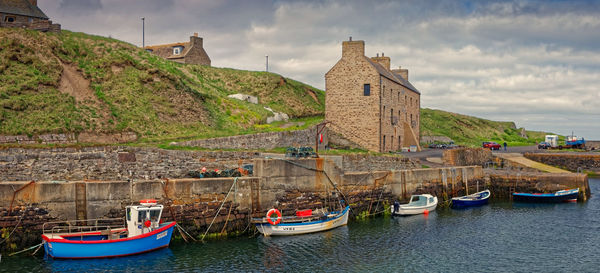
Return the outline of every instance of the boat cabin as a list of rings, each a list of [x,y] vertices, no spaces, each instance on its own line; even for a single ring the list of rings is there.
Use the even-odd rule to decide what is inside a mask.
[[[158,205],[156,200],[142,200],[139,205],[132,205],[126,207],[126,218],[128,234],[128,237],[132,237],[144,234],[152,231],[158,228],[160,224],[161,214],[162,216],[163,205]]]
[[[409,201],[408,206],[425,206],[434,202],[434,197],[430,195],[426,194],[424,195],[412,195],[411,198],[410,203]]]

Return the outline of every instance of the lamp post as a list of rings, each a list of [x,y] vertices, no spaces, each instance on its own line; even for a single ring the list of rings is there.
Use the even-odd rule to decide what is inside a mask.
[[[145,18],[143,17],[141,18],[142,22],[142,48],[145,48]]]
[[[266,72],[270,71],[268,69],[268,55],[265,55],[266,59]]]

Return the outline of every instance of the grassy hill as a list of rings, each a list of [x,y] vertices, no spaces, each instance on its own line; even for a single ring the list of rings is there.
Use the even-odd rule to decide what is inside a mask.
[[[0,135],[33,135],[47,133],[84,133],[107,134],[133,131],[142,142],[166,142],[174,140],[243,134],[270,131],[300,129],[322,121],[325,108],[323,91],[277,74],[175,63],[150,54],[133,45],[114,39],[66,31],[59,33],[45,33],[29,30],[0,28]],[[485,140],[506,141],[513,145],[531,144],[542,140],[544,133],[527,131],[527,139],[520,136],[521,131],[511,122],[498,122],[431,109],[421,109],[421,135],[445,135],[462,145],[477,146]],[[266,118],[272,115],[265,107],[286,113],[303,125],[283,126],[282,122],[266,124]],[[259,105],[226,97],[236,92],[259,97]]]
[[[9,135],[75,132],[92,132],[102,134],[134,131],[142,141],[158,141],[202,137],[240,134],[264,131],[283,130],[276,125],[265,125],[266,117],[273,115],[264,106],[302,120],[306,126],[319,122],[324,112],[324,91],[272,73],[245,71],[175,63],[153,55],[133,45],[114,39],[66,31],[59,33],[45,33],[29,30],[0,28],[0,135]],[[236,93],[242,93],[260,97],[258,105],[226,97]]]
[[[538,142],[544,141],[545,132],[527,131],[522,128],[516,128],[514,122],[503,122],[495,121],[438,110],[423,108],[421,111],[421,136],[447,136],[457,143],[462,145],[479,147],[483,141],[495,141],[501,144],[506,141],[510,145],[532,145]]]

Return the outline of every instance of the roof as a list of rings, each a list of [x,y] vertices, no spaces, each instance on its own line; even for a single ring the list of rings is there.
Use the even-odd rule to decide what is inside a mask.
[[[161,48],[171,48],[177,46],[189,47],[189,42],[177,42],[179,43],[175,43],[165,44],[159,45],[145,46],[145,49],[149,49],[154,50]],[[0,0],[1,1],[3,0]]]
[[[0,0],[0,12],[5,13],[11,14],[20,15],[45,19],[49,19],[41,10],[38,6],[33,5],[27,0]]]
[[[372,66],[376,69],[379,74],[405,87],[419,94],[421,93],[408,81],[401,76],[392,72],[385,68],[380,64],[376,62],[365,56],[365,57]]]
[[[185,57],[189,51],[191,47],[189,42],[177,42],[179,43],[174,43],[158,45],[146,46],[143,48],[152,50],[155,54],[168,59],[179,59]],[[177,55],[173,55],[172,52],[172,48],[179,46],[183,47],[183,50]]]

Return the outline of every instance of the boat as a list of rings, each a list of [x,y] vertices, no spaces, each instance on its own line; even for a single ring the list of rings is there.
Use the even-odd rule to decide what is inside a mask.
[[[487,204],[489,200],[490,195],[491,195],[489,190],[486,190],[464,196],[452,198],[452,208],[463,208],[468,207],[479,206]]]
[[[47,255],[53,258],[66,259],[79,259],[115,257],[133,255],[152,251],[158,249],[168,247],[176,222],[161,223],[161,217],[164,205],[159,205],[156,200],[150,199],[140,200],[140,204],[127,206],[125,219],[121,218],[64,221],[60,222],[48,222],[43,225],[42,242]],[[118,226],[115,222],[121,222]]]
[[[392,215],[408,215],[427,214],[431,211],[435,210],[438,202],[438,198],[428,194],[423,194],[419,195],[412,195],[409,204],[400,205],[397,201],[391,208]]]
[[[322,210],[318,211],[306,210],[297,211],[295,215],[291,216],[283,216],[279,210],[275,209],[268,210],[266,217],[258,218],[254,218],[252,221],[259,232],[266,236],[296,235],[324,231],[348,224],[347,223],[350,209],[347,205],[343,210],[328,212]],[[273,220],[273,217],[275,213],[277,219]]]
[[[579,194],[579,188],[574,189],[569,189],[557,191],[553,193],[521,193],[517,192],[513,193],[513,200],[517,202],[549,203],[574,202],[576,202]]]

